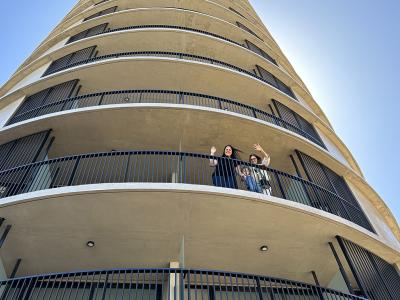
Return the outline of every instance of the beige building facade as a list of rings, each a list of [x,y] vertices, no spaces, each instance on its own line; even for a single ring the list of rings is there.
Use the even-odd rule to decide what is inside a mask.
[[[274,300],[278,299],[400,299],[400,231],[397,222],[384,202],[365,180],[356,160],[334,131],[328,119],[247,0],[80,0],[70,12],[0,89],[0,254],[3,273],[0,290],[2,299],[146,299],[178,298]],[[238,157],[230,157],[225,151],[227,145],[233,146]],[[248,161],[253,153],[260,157],[258,161]],[[266,153],[253,148],[258,142]]]

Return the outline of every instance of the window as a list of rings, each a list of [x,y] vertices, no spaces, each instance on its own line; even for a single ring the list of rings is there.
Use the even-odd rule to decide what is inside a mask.
[[[66,44],[68,44],[82,39],[100,34],[106,31],[107,27],[108,27],[108,23],[104,23],[81,32],[73,36],[68,40]]]
[[[263,41],[261,38],[250,29],[244,25],[239,22],[236,22],[238,27],[248,32],[253,35],[259,39]]]
[[[272,63],[276,65],[277,65],[276,61],[269,55],[264,51],[249,41],[247,40],[245,40],[247,46],[249,50],[250,50],[256,53],[265,58]]]
[[[95,18],[112,13],[113,13],[117,10],[117,6],[115,6],[110,8],[109,8],[105,10],[99,12],[88,17],[83,20],[84,22],[89,20]]]
[[[43,75],[44,76],[41,77],[46,76],[66,68],[67,67],[78,62],[81,62],[90,58],[94,55],[94,52],[96,48],[96,46],[92,46],[75,52],[67,55],[56,60],[52,62],[52,63]]]
[[[229,11],[230,10],[240,16],[246,19],[248,19],[246,17],[233,8],[231,7],[229,7]]]
[[[268,83],[284,93],[294,99],[297,100],[292,90],[285,84],[280,80],[277,78],[272,74],[261,67],[257,65],[257,68],[259,72],[262,79]]]
[[[279,117],[288,123],[300,129],[311,137],[315,143],[326,149],[326,148],[317,132],[312,124],[311,124],[306,120],[295,112],[286,106],[275,100],[272,100],[273,104],[275,108],[278,113]]]

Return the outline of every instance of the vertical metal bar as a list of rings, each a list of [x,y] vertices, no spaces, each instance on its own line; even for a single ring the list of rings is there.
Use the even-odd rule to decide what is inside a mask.
[[[275,172],[272,173],[274,174],[280,190],[283,198],[286,199],[287,199],[286,195],[284,191],[283,187],[278,174]]]
[[[325,299],[320,289],[320,284],[316,274],[315,271],[311,271],[313,277],[316,285],[316,290],[318,295],[321,300],[324,300]]]
[[[109,275],[107,272],[106,277],[106,278],[104,282],[103,290],[101,300],[105,300],[106,298],[105,299],[106,294],[108,281]]]
[[[261,286],[259,277],[257,275],[256,279],[257,291],[259,296],[259,300],[263,300],[263,296]]]
[[[7,225],[1,237],[0,238],[0,248],[1,248],[5,241],[7,237],[9,232],[11,229],[12,225]]]
[[[254,108],[251,108],[252,113],[254,118],[256,118],[257,120],[257,116]]]
[[[349,266],[358,285],[358,286],[362,292],[364,297],[368,297],[367,290],[363,283],[360,279],[358,275],[357,270],[348,252],[347,248],[344,244],[341,236],[336,236],[336,238],[343,253],[347,261]]]
[[[386,281],[382,276],[381,272],[379,270],[378,266],[377,266],[375,261],[372,256],[372,254],[368,251],[366,251],[366,253],[374,268],[379,277],[383,283],[383,285],[387,291],[390,296],[393,297],[391,290],[387,285]],[[393,300],[395,299],[394,297]]]
[[[68,182],[67,185],[68,186],[70,186],[72,183],[76,173],[81,157],[79,155],[76,160],[72,171]]]
[[[296,173],[299,178],[302,178],[302,176],[300,172],[299,168],[292,154],[289,155],[289,156],[294,166]]]
[[[333,254],[338,265],[339,269],[340,272],[345,282],[348,289],[351,294],[354,294],[354,291],[351,285],[351,283],[346,273],[338,255],[335,249],[333,244],[330,242],[328,243]]]
[[[19,268],[22,261],[22,260],[23,259],[19,258],[14,266],[14,267],[11,274],[9,278],[11,279],[15,278],[15,276]]]

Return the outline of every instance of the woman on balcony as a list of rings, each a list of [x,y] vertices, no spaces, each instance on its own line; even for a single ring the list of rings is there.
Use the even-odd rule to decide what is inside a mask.
[[[210,166],[215,168],[215,169],[212,175],[213,186],[230,188],[237,189],[236,174],[237,173],[241,176],[243,176],[239,166],[237,150],[230,145],[226,145],[223,152],[222,157],[217,157],[210,159]],[[214,156],[216,152],[216,147],[212,145],[211,150],[211,156]]]
[[[258,144],[254,144],[254,150],[261,152],[263,157],[262,161],[258,155],[254,154],[250,154],[249,161],[253,166],[246,167],[247,171],[243,173],[243,179],[246,183],[248,190],[255,192],[271,195],[272,190],[268,174],[264,167],[269,167],[270,161],[270,156],[263,149],[260,144],[256,143]]]

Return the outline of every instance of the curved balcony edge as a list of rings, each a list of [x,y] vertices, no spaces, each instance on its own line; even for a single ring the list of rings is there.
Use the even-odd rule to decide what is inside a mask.
[[[143,104],[147,103],[158,104],[174,104],[198,106],[207,107],[219,110],[232,112],[264,121],[286,129],[300,135],[324,149],[327,149],[319,137],[305,131],[272,114],[257,108],[231,100],[202,94],[181,91],[161,90],[120,90],[118,91],[110,91],[77,96],[71,98],[63,99],[44,105],[26,110],[22,113],[13,115],[6,124],[5,127],[10,125],[41,116],[57,112],[71,110],[86,107],[119,104]]]
[[[172,28],[190,31],[200,33],[218,38],[242,47],[248,50],[248,49],[239,43],[232,40],[224,37],[220,35],[205,31],[187,27],[180,26],[166,25],[139,25],[135,26],[130,26],[119,28],[117,28],[98,34],[95,36],[107,33],[116,32],[123,30],[133,29],[138,28],[154,28],[154,26],[162,28],[169,28],[174,29]],[[302,85],[298,82],[289,74],[281,70],[278,66],[276,62],[272,59],[273,61],[269,60],[280,70],[281,75],[288,76],[290,80],[296,84],[302,91],[307,92]],[[178,8],[171,8],[169,9],[189,11],[196,13],[204,14],[205,16],[214,18],[214,17],[206,14],[186,9]],[[22,69],[20,69],[12,76],[14,76],[20,72],[22,72],[33,63],[41,57],[37,57],[36,59]],[[260,56],[261,57],[268,60],[266,57]],[[78,26],[85,23],[83,23],[76,25]],[[145,9],[150,9],[148,8],[142,8]],[[141,10],[139,9],[133,9],[136,10]],[[67,41],[66,46],[69,42]],[[230,22],[229,24],[233,26]]]
[[[141,58],[150,59],[162,59],[187,62],[201,64],[210,67],[218,68],[222,70],[228,70],[233,72],[253,79],[261,82],[270,88],[274,90],[284,97],[287,97],[291,103],[297,104],[301,107],[304,107],[290,97],[258,76],[253,73],[243,70],[244,72],[235,69],[237,67],[231,66],[234,68],[229,68],[223,65],[218,65],[194,59],[192,60],[188,60],[184,58],[179,58],[179,53],[175,58],[163,56],[137,56],[132,59],[143,59]],[[351,172],[360,177],[365,181],[357,163],[341,139],[336,134],[336,133],[323,122],[319,124],[322,124],[326,130],[322,131],[327,135],[332,137],[335,145],[339,146],[340,151],[347,160],[350,166],[345,166],[341,161],[340,164],[351,169]],[[111,57],[105,54],[104,58],[97,62],[97,58],[88,59],[86,63],[78,63],[73,66],[69,66],[53,74],[50,74],[39,79],[41,81],[49,79],[59,74],[63,74],[65,72],[73,71],[77,68],[81,68],[83,66],[91,67],[97,63],[109,63],[119,59],[129,59],[132,57],[126,56],[119,56]],[[16,99],[20,97],[26,97],[27,93],[23,90],[35,83],[32,83],[0,98],[0,101],[7,99],[10,102],[9,98]],[[304,111],[309,113],[312,118],[320,119],[313,112],[305,108]]]
[[[104,299],[108,296],[121,294],[124,299],[124,294],[129,297],[146,293],[148,299],[161,300],[165,298],[169,299],[190,298],[191,295],[200,293],[201,299],[205,290],[212,289],[214,294],[225,296],[229,299],[235,299],[245,292],[253,299],[290,297],[290,299],[319,298],[324,295],[330,299],[351,300],[365,300],[365,298],[323,287],[306,283],[281,278],[213,270],[183,269],[163,268],[165,269],[125,269],[93,270],[63,273],[57,273],[16,278],[0,282],[1,295],[4,300],[10,295],[27,299],[39,295],[44,299],[53,295],[62,295],[73,292],[77,295],[79,291],[83,294],[95,295]],[[57,285],[57,292],[52,290]],[[178,287],[175,282],[180,282]]]
[[[121,151],[103,152],[69,156],[42,161],[16,167],[0,172],[0,180],[1,184],[0,199],[21,194],[60,187],[102,183],[124,183],[128,182],[149,183],[172,183],[201,185],[248,191],[258,194],[264,194],[300,203],[336,215],[354,223],[374,233],[375,232],[361,208],[342,198],[338,195],[302,178],[260,165],[254,165],[243,161],[208,155],[203,154],[156,150],[158,151]],[[209,167],[211,163],[215,168]]]

